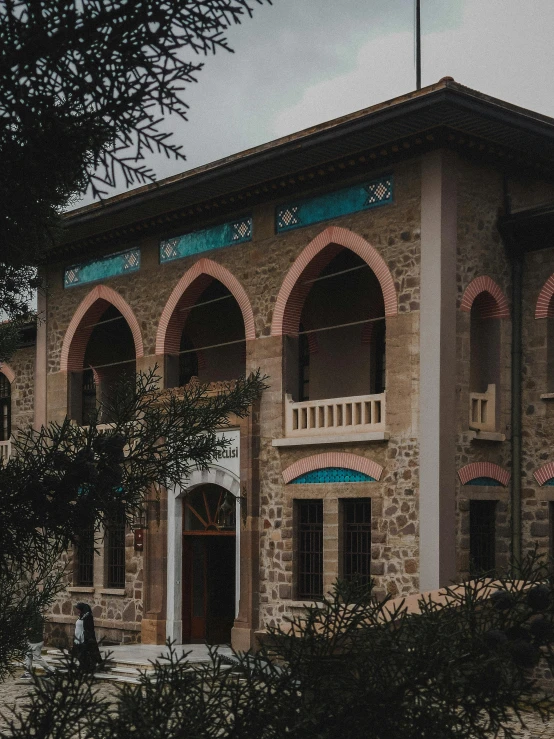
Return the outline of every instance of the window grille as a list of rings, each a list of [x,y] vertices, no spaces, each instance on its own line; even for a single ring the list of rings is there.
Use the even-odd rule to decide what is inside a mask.
[[[470,573],[473,577],[494,571],[495,567],[495,523],[496,501],[471,500],[469,513],[470,519]]]
[[[92,369],[87,369],[83,371],[82,378],[82,423],[85,425],[89,425],[94,418],[97,410],[97,406],[96,385],[94,375]]]
[[[342,533],[343,577],[348,580],[356,579],[366,585],[370,580],[371,552],[371,499],[366,498],[362,499],[342,499]]]
[[[0,372],[0,441],[9,441],[11,434],[11,386],[7,377]]]
[[[551,564],[554,564],[554,502],[549,500],[549,553]],[[546,485],[547,484],[551,484],[551,481],[547,481]]]
[[[76,585],[84,587],[93,587],[94,543],[95,531],[92,525],[81,532],[77,548],[77,580]]]
[[[106,532],[107,548],[107,588],[125,588],[125,544],[126,522],[124,508],[108,523]]]
[[[298,557],[297,580],[297,595],[300,599],[304,598],[309,599],[321,598],[323,594],[323,500],[296,501],[298,523],[297,525],[298,539],[297,551]]]

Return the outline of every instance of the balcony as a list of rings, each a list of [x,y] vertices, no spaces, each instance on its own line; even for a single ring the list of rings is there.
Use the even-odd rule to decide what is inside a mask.
[[[273,440],[273,446],[291,446],[305,444],[338,443],[362,441],[381,441],[389,438],[386,429],[386,393],[379,394],[294,402],[291,395],[286,395],[285,406],[285,438]]]
[[[474,439],[490,441],[505,441],[505,435],[497,432],[496,425],[496,385],[489,384],[485,393],[470,392],[469,397],[469,428],[475,432]]]
[[[7,462],[11,455],[11,441],[0,441],[0,459],[4,465]]]

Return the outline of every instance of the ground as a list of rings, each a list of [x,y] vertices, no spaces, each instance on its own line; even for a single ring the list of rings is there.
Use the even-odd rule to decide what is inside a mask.
[[[0,684],[0,729],[2,737],[9,736],[5,732],[8,726],[2,714],[6,714],[14,706],[21,708],[32,685],[27,681],[18,680],[23,671],[17,670],[15,676],[9,678],[4,682]],[[554,739],[554,719],[547,725],[543,724],[540,719],[529,714],[524,714],[527,729],[521,729],[516,732],[517,739]],[[100,682],[99,689],[113,698],[113,684],[106,682]]]

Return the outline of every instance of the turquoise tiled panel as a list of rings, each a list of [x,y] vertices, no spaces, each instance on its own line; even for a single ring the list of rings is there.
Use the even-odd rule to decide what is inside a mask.
[[[92,261],[67,267],[64,272],[64,287],[66,288],[103,280],[110,277],[121,275],[136,271],[140,269],[140,249],[136,248],[127,251],[111,255]]]
[[[276,212],[276,232],[282,232],[359,211],[391,203],[393,199],[393,176],[389,175],[366,183],[346,188],[305,200],[288,203],[277,207]]]
[[[546,485],[554,486],[554,478],[550,478],[543,484]]]
[[[348,468],[332,467],[328,467],[306,473],[292,480],[289,484],[324,483],[359,482],[376,482],[374,478],[368,475]]]
[[[502,486],[501,483],[494,479],[489,477],[479,477],[471,480],[466,483],[466,485],[492,486]]]
[[[163,263],[225,246],[251,241],[253,229],[251,217],[245,217],[207,229],[195,231],[160,242],[160,263]]]

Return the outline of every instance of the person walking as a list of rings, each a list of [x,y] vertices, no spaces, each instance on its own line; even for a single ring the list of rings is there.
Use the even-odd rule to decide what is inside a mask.
[[[42,656],[42,649],[44,645],[44,618],[40,612],[34,610],[30,613],[27,630],[28,647],[25,659],[25,671],[21,677],[23,679],[32,679],[33,664],[38,664],[45,670],[47,674],[53,674],[55,670]]]
[[[74,644],[74,652],[82,669],[87,670],[93,670],[102,660],[95,634],[93,614],[90,605],[83,603],[77,603],[75,607],[78,615],[75,627]]]

